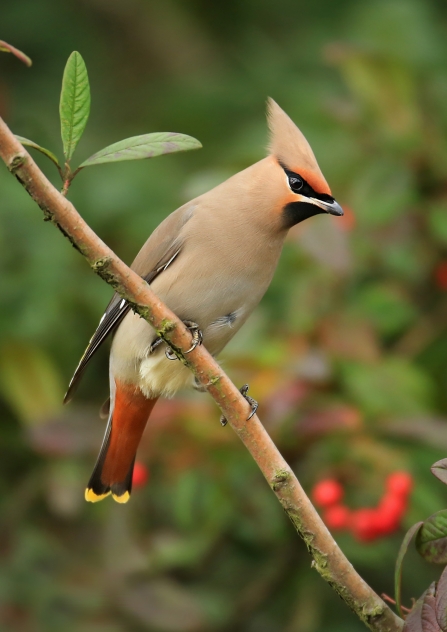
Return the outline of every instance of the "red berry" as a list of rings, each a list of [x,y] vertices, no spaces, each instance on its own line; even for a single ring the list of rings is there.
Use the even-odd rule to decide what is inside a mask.
[[[434,273],[436,284],[439,288],[443,290],[447,290],[447,261],[441,261],[436,268]]]
[[[379,503],[377,510],[378,517],[377,520],[377,525],[381,534],[384,535],[392,533],[399,528],[401,520],[405,513],[407,508],[407,502],[405,497],[401,496],[397,496],[390,492],[387,492]]]
[[[344,491],[340,483],[333,479],[325,479],[315,485],[312,491],[312,497],[315,504],[322,507],[325,507],[339,503],[343,497]]]
[[[333,505],[326,508],[323,515],[323,519],[328,528],[332,530],[341,530],[347,528],[350,520],[350,512],[349,508],[340,504],[336,504],[338,505]]]
[[[407,499],[403,496],[399,496],[391,492],[389,492],[384,495],[380,501],[377,509],[380,513],[384,513],[392,515],[400,518],[403,516],[407,508]]]
[[[362,542],[369,542],[377,539],[380,535],[380,531],[378,523],[378,515],[377,510],[370,508],[362,508],[352,512],[351,515],[350,525],[352,532],[356,539]]]
[[[140,488],[144,486],[147,482],[149,477],[149,473],[147,467],[143,463],[136,461],[134,467],[132,481],[132,486],[135,488]]]
[[[408,472],[402,471],[398,471],[391,474],[387,477],[386,486],[387,491],[392,494],[399,496],[407,497],[411,491],[413,486],[413,480],[412,476]]]

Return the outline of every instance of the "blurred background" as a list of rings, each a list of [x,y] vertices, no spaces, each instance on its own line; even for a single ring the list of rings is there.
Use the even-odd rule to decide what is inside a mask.
[[[355,1],[229,0],[225,3],[171,0],[26,0],[2,4],[0,37],[28,53],[35,63],[29,70],[9,54],[0,56],[0,112],[14,131],[62,155],[57,111],[63,67],[72,50],[80,51],[90,72],[92,115],[73,162],[74,166],[102,147],[128,136],[157,131],[190,133],[204,144],[200,151],[137,162],[98,166],[79,174],[69,196],[92,228],[128,263],[157,224],[176,207],[264,156],[267,137],[264,109],[267,95],[277,100],[307,136],[336,198],[347,210],[344,219],[317,216],[292,230],[275,277],[260,307],[222,356],[223,365],[236,384],[250,383],[250,394],[260,402],[260,418],[308,492],[323,477],[340,480],[351,508],[372,506],[382,497],[386,476],[397,469],[412,472],[416,485],[400,531],[372,542],[359,542],[349,533],[334,534],[345,554],[377,592],[392,594],[394,561],[406,527],[447,505],[446,488],[430,475],[429,466],[447,453],[447,6],[436,0]],[[230,429],[219,426],[219,411],[207,394],[187,393],[157,404],[137,458],[149,470],[149,482],[135,490],[129,505],[84,503],[83,495],[105,428],[97,413],[108,393],[106,348],[93,360],[75,401],[62,409],[64,389],[112,293],[53,226],[42,221],[42,214],[4,167],[0,169],[0,629],[15,632],[230,632],[355,632],[365,628],[310,566],[308,554],[247,452]],[[440,570],[410,552],[404,571],[404,604],[420,594]],[[57,185],[57,170],[39,154],[35,159]]]

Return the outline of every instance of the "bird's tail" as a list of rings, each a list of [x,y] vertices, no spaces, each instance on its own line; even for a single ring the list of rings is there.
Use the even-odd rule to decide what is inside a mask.
[[[102,446],[93,472],[85,492],[86,501],[97,502],[111,494],[115,501],[122,503],[129,501],[132,485],[132,477],[136,453],[143,432],[150,414],[158,398],[147,399],[137,387],[115,381],[115,391],[111,399],[111,403],[108,423]]]

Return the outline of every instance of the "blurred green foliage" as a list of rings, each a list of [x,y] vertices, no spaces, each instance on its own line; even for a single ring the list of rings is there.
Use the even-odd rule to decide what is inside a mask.
[[[61,155],[57,106],[63,69],[70,52],[79,49],[87,64],[92,90],[92,117],[76,153],[79,161],[123,137],[158,131],[179,131],[200,139],[202,151],[133,163],[99,166],[78,176],[69,195],[86,220],[121,257],[130,262],[154,227],[177,206],[263,156],[267,137],[263,103],[270,94],[305,132],[338,201],[348,209],[344,219],[317,216],[292,231],[273,282],[261,306],[222,357],[235,383],[249,382],[266,427],[308,491],[322,476],[336,476],[347,488],[350,507],[373,505],[380,496],[387,473],[407,468],[417,479],[405,527],[446,506],[446,489],[430,475],[429,466],[447,451],[447,281],[441,264],[447,260],[447,80],[446,5],[432,0],[317,1],[263,0],[236,2],[113,0],[24,0],[2,6],[1,37],[30,55],[34,63],[30,71],[10,55],[0,56],[0,112],[14,131]],[[208,396],[188,393],[157,405],[138,457],[150,468],[150,483],[124,507],[107,501],[94,506],[84,503],[83,492],[105,428],[96,411],[107,394],[107,353],[95,359],[76,401],[64,410],[60,404],[65,386],[110,296],[110,291],[43,216],[5,168],[0,169],[0,441],[2,457],[0,463],[0,628],[8,631],[159,632],[227,631],[286,632],[354,631],[364,628],[310,567],[310,558],[250,458],[229,428],[220,429],[217,410]],[[394,563],[403,532],[369,545],[356,542],[348,535],[337,537],[343,550],[376,592],[392,593]],[[404,604],[420,594],[438,572],[410,551],[404,574]],[[56,184],[57,172],[42,156],[35,158]]]

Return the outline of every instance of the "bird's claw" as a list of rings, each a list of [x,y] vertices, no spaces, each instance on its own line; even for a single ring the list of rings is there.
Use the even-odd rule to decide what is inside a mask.
[[[192,344],[190,348],[183,353],[188,354],[194,350],[198,346],[202,344],[203,340],[203,334],[198,325],[192,321],[183,321],[183,322],[192,335]]]
[[[183,322],[192,335],[192,345],[188,350],[184,351],[184,355],[188,354],[194,350],[198,346],[202,344],[203,340],[203,335],[197,323],[189,320],[184,320]],[[167,359],[172,360],[176,360],[177,358],[176,354],[168,347],[165,352]]]
[[[162,338],[158,337],[152,342],[152,343],[149,349],[149,354],[153,353],[155,350],[155,349],[159,347],[163,342]]]
[[[245,385],[241,387],[240,392],[244,398],[249,404],[251,407],[251,411],[248,417],[247,416],[247,421],[251,419],[255,414],[257,410],[259,405],[257,401],[251,397],[247,395],[249,389],[249,385],[245,383]],[[220,418],[220,422],[223,427],[227,425],[227,420],[223,414]]]
[[[165,355],[167,359],[172,361],[178,359],[176,355],[172,350],[171,348],[167,347],[165,351]]]

